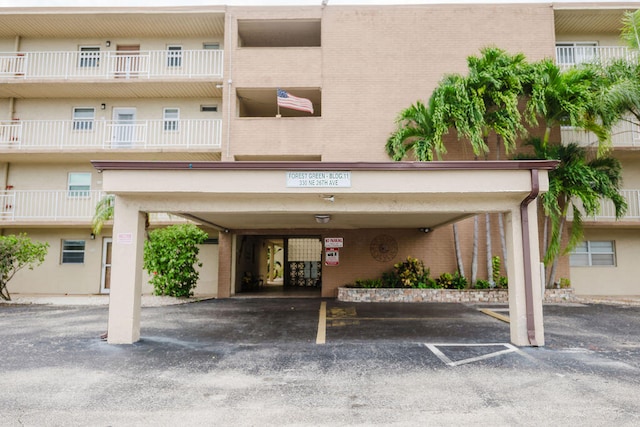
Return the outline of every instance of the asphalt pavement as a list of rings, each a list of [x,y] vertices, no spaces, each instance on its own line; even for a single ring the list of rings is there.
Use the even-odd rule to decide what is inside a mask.
[[[344,303],[331,299],[285,299],[235,298],[142,308],[142,340],[132,345],[110,345],[98,338],[106,329],[108,310],[104,305],[70,305],[0,304],[0,426],[281,426],[334,425],[345,426],[392,425],[397,426],[528,425],[640,426],[640,307],[622,304],[572,304],[544,305],[546,347],[515,347],[509,344],[509,324],[478,310],[484,307],[508,317],[505,305]]]

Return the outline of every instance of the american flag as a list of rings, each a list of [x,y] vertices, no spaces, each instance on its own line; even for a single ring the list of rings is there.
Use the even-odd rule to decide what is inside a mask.
[[[313,106],[310,100],[305,98],[296,97],[281,89],[277,89],[277,105],[280,107],[302,111],[308,112],[313,114]]]

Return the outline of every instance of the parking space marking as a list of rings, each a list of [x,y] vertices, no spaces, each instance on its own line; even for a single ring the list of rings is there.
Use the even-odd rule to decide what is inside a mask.
[[[512,344],[506,343],[495,343],[473,344],[457,344],[443,343],[433,344],[425,343],[424,345],[445,364],[451,367],[457,366],[491,358],[514,352],[520,355],[527,357],[528,356]],[[505,347],[505,349],[480,356],[454,361],[445,355],[438,347],[494,347],[492,346],[501,347]]]
[[[510,320],[508,316],[505,316],[496,312],[497,311],[503,311],[505,310],[497,309],[477,309],[481,312],[485,314],[490,316],[507,323],[510,323]]]
[[[326,344],[326,301],[322,301],[320,306],[319,315],[318,327],[316,340],[316,344]]]

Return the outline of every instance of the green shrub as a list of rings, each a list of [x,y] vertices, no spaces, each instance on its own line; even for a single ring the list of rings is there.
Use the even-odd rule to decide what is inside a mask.
[[[24,268],[32,269],[37,266],[43,263],[49,247],[49,243],[43,242],[33,241],[24,233],[15,235],[0,236],[0,298],[4,300],[11,300],[10,294],[7,288],[8,283],[18,271]]]
[[[479,279],[475,282],[474,287],[476,289],[489,289],[491,288],[491,284],[490,282],[486,280]]]
[[[570,279],[566,278],[560,278],[559,284],[559,288],[564,289],[569,288],[571,287],[571,283]]]
[[[402,283],[399,277],[394,270],[390,272],[385,272],[382,274],[382,278],[383,286],[381,287],[388,288],[397,288],[402,287]]]
[[[457,271],[453,274],[449,273],[442,273],[436,280],[438,287],[446,289],[464,289],[468,287],[468,282],[466,278],[462,276]]]
[[[155,295],[165,295],[177,297],[187,297],[193,295],[193,291],[200,273],[195,269],[194,265],[203,266],[198,261],[199,248],[197,246],[205,241],[208,235],[193,224],[179,224],[160,229],[154,230],[149,233],[149,239],[145,241],[144,252],[144,268],[151,276],[150,282],[153,286]]]
[[[425,269],[424,264],[421,260],[408,256],[406,261],[394,264],[394,273],[398,278],[401,286],[406,288],[417,287],[419,283],[425,283],[429,275],[429,269]]]
[[[354,287],[361,288],[380,288],[384,287],[382,279],[356,279],[354,282]]]
[[[496,286],[497,288],[506,289],[508,288],[508,281],[507,277],[503,276],[500,276],[498,281],[496,284]]]

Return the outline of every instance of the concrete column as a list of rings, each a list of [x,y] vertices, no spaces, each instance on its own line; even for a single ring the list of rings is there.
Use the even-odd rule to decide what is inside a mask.
[[[508,253],[509,310],[511,343],[519,346],[544,345],[544,337],[542,303],[542,298],[540,290],[539,247],[539,240],[537,222],[537,205],[534,200],[527,208],[528,219],[526,229],[521,228],[523,223],[519,207],[506,214],[506,224],[505,224]],[[531,277],[531,289],[529,293],[526,288],[525,270],[528,270]],[[523,232],[528,234],[529,240],[528,252],[523,245]],[[530,255],[525,259],[525,252]],[[528,269],[524,264],[528,262]]]
[[[135,201],[124,199],[120,196],[116,196],[115,201],[113,236],[113,245],[108,328],[108,343],[113,344],[132,344],[140,339],[140,318],[142,283],[143,248],[145,237],[145,214],[139,211],[139,206]]]
[[[232,276],[232,247],[233,235],[230,233],[220,232],[219,235],[218,258],[219,262],[218,267],[218,287],[217,298],[228,298],[231,296]]]

